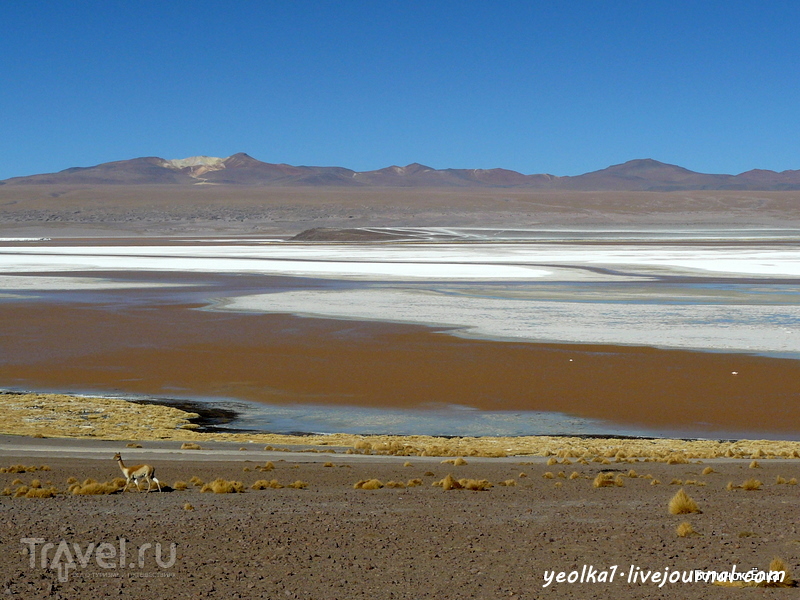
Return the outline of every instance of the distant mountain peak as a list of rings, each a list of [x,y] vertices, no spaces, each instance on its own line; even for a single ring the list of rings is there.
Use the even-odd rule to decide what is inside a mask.
[[[88,167],[73,167],[60,172],[13,178],[0,182],[1,185],[129,185],[152,184],[184,185],[201,184],[261,186],[321,186],[523,188],[534,190],[631,191],[726,190],[800,190],[800,169],[780,172],[756,169],[735,175],[703,174],[650,158],[636,159],[581,175],[560,177],[546,174],[527,175],[503,168],[481,169],[436,169],[416,162],[403,166],[395,165],[378,170],[357,172],[341,167],[298,166],[262,162],[241,151],[226,158],[201,155],[169,160],[156,157],[146,157],[110,162]]]

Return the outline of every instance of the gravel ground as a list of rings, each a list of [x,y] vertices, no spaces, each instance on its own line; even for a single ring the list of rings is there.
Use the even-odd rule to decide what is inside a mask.
[[[800,460],[763,460],[752,470],[749,461],[723,459],[672,465],[663,463],[547,464],[543,458],[469,459],[466,465],[443,464],[441,458],[415,458],[409,467],[404,458],[264,452],[261,458],[210,460],[185,454],[168,461],[162,451],[151,458],[165,492],[80,496],[63,494],[47,499],[0,497],[0,589],[5,597],[91,598],[309,598],[318,599],[385,598],[703,598],[756,593],[761,597],[783,597],[794,592],[779,589],[733,590],[704,583],[669,583],[660,588],[650,582],[628,582],[628,572],[710,570],[764,568],[778,555],[795,571],[800,571],[800,534],[797,530],[798,487],[776,484],[776,477],[800,477]],[[121,475],[113,460],[75,459],[55,450],[49,458],[39,453],[3,454],[1,466],[45,464],[52,470],[0,474],[0,489],[37,480],[65,491],[68,477],[106,481]],[[547,573],[579,571],[586,565],[601,571],[618,567],[613,581],[604,583],[546,583]],[[179,492],[171,486],[196,476],[205,482],[220,478],[242,481],[247,492],[226,494],[200,493],[198,485]],[[489,491],[444,490],[431,484],[451,473],[457,478],[486,479],[495,484]],[[696,500],[703,513],[675,516],[666,507],[681,486]],[[385,483],[420,478],[424,485],[409,488],[353,489],[357,481],[376,478]],[[622,476],[623,486],[595,488],[591,482],[602,468]],[[305,489],[249,489],[257,479],[276,480],[285,485],[300,480],[309,484]],[[753,476],[765,483],[760,491],[725,490],[729,481],[739,484]],[[68,563],[71,551],[74,567],[60,581],[56,558],[62,539],[61,564]],[[700,536],[678,537],[675,530],[681,521],[689,521]],[[120,538],[124,538],[125,558],[120,560]],[[258,471],[270,460],[275,470]],[[496,485],[511,478],[516,486]],[[674,478],[684,480],[684,485],[669,485]],[[161,544],[160,565],[154,550]],[[709,465],[717,472],[702,475]],[[662,482],[653,486],[649,474]],[[176,544],[173,563],[170,545]],[[627,476],[633,468],[640,477]]]

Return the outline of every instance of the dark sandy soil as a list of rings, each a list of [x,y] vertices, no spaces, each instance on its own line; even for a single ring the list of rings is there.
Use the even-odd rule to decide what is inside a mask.
[[[508,188],[472,189],[435,188],[292,188],[237,186],[176,186],[152,185],[82,186],[34,185],[26,186],[0,186],[0,236],[102,236],[127,235],[249,234],[260,233],[293,235],[314,227],[438,226],[451,227],[579,227],[586,226],[641,227],[797,227],[800,222],[800,192],[714,191],[652,192],[594,192],[542,191]]]
[[[155,451],[149,460],[145,441],[144,459],[156,466],[156,475],[167,485],[196,476],[207,482],[217,478],[242,481],[247,488],[259,479],[308,482],[307,489],[271,489],[234,494],[201,493],[191,483],[188,490],[96,496],[59,495],[49,499],[0,497],[0,590],[6,598],[304,598],[321,599],[380,598],[650,598],[795,597],[794,590],[735,590],[699,583],[654,584],[627,581],[629,570],[718,570],[766,568],[773,557],[782,557],[793,570],[800,571],[800,534],[797,530],[798,486],[776,483],[776,476],[800,477],[800,463],[795,460],[761,460],[759,468],[749,469],[750,461],[720,460],[674,465],[660,463],[546,464],[544,458],[470,459],[466,466],[443,465],[440,459],[297,454],[265,452],[217,461],[185,452],[170,459]],[[18,455],[5,451],[1,464],[48,465],[52,470],[0,475],[0,489],[36,479],[64,491],[67,478],[109,480],[121,474],[111,458],[75,459],[55,449],[49,457],[20,450]],[[61,540],[85,554],[91,543],[113,545],[101,568],[95,551],[68,573],[68,581],[59,581],[58,571],[40,567],[43,543],[52,543],[44,563],[50,568]],[[556,583],[544,588],[546,572],[581,570],[585,564],[601,570],[617,565],[620,572],[611,583]],[[515,487],[496,486],[486,491],[443,490],[430,484],[450,473],[459,478],[487,479],[493,483],[514,479]],[[682,487],[698,502],[703,514],[670,515],[667,502]],[[361,479],[399,480],[422,479],[423,486],[401,489],[357,490],[352,486]],[[593,488],[592,481],[601,468],[623,476],[623,487]],[[739,484],[753,476],[765,483],[760,491],[725,490],[728,481]],[[682,538],[674,531],[680,522],[687,521],[702,535]],[[119,537],[125,537],[126,567],[119,567]],[[269,461],[276,467],[267,473],[253,470]],[[143,550],[143,566],[138,566],[138,552],[147,542],[154,546]],[[156,562],[155,544],[162,544],[161,565]],[[36,560],[32,568],[27,550],[33,546]],[[177,544],[174,564],[170,564],[171,543]],[[683,486],[669,484],[674,478],[684,480]],[[702,476],[709,465],[717,472]],[[653,486],[649,474],[662,482]],[[634,468],[639,477],[626,476]]]

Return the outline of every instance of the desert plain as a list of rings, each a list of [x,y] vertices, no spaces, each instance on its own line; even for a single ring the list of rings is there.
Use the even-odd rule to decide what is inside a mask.
[[[793,590],[760,587],[737,589],[694,581],[653,584],[652,573],[765,569],[776,556],[800,574],[797,479],[800,471],[797,284],[798,205],[796,192],[576,192],[300,189],[116,187],[93,188],[3,187],[0,238],[0,371],[4,421],[0,426],[0,505],[3,594],[17,597],[230,598],[703,598],[735,595],[788,596]],[[164,492],[138,493],[111,485],[87,496],[74,484],[111,482],[122,474],[111,457],[120,451],[127,464],[152,463]],[[672,515],[667,505],[682,487],[703,511]],[[200,491],[218,478],[231,483],[232,494]],[[607,574],[602,582],[585,581],[585,566]],[[443,489],[448,474],[473,489]],[[310,240],[290,241],[297,233],[327,227]],[[560,574],[583,573],[584,581],[555,581]],[[193,413],[187,402],[211,409]]]

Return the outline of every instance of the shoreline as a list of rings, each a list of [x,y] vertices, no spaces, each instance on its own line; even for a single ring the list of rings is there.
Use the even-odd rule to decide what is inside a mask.
[[[619,462],[632,457],[664,461],[679,455],[687,458],[800,458],[800,441],[770,440],[729,440],[580,436],[459,437],[333,434],[319,435],[295,435],[256,433],[201,432],[198,425],[191,422],[201,415],[150,402],[143,404],[116,398],[27,393],[1,392],[0,400],[6,414],[0,425],[0,434],[33,438],[55,438],[115,441],[225,442],[290,446],[309,446],[325,453],[336,447],[343,449],[344,453],[405,456],[465,456],[470,457],[551,456],[614,460]]]

